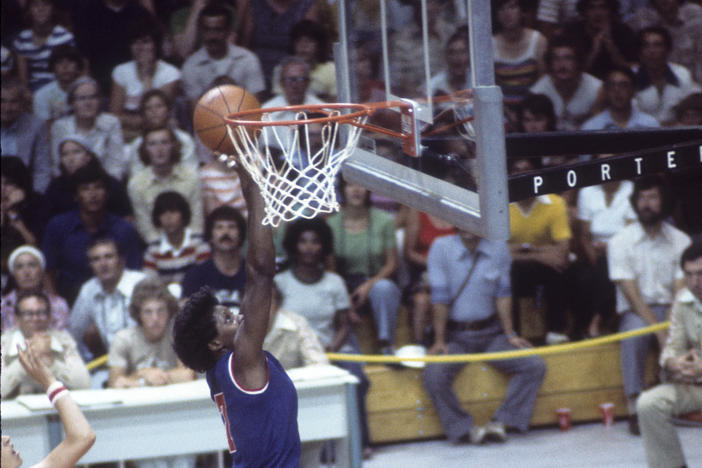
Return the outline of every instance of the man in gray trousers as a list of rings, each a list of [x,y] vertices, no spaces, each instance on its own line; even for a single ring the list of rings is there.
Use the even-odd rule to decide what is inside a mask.
[[[427,260],[433,312],[434,341],[429,354],[454,354],[492,352],[529,347],[529,342],[518,336],[513,327],[511,312],[510,253],[507,243],[486,240],[466,231],[458,230],[458,234],[437,238],[431,246]],[[522,432],[527,431],[536,397],[546,372],[546,365],[539,356],[532,356],[516,359],[489,361],[489,364],[506,373],[512,375],[504,402],[484,428],[475,424],[471,415],[462,408],[452,388],[452,384],[459,371],[464,367],[465,363],[428,364],[424,372],[424,385],[436,408],[448,439],[453,442],[480,444],[486,440],[505,441],[507,429],[515,429]]]

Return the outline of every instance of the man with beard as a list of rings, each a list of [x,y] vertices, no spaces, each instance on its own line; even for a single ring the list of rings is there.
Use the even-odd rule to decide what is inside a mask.
[[[211,5],[204,8],[200,14],[198,24],[199,33],[203,46],[187,58],[182,68],[182,75],[184,91],[189,100],[194,104],[204,92],[209,89],[214,78],[225,76],[229,77],[238,85],[243,87],[260,98],[262,93],[265,89],[265,83],[259,59],[252,52],[229,41],[233,36],[231,29],[231,12],[226,8],[215,5]]]
[[[225,205],[214,209],[205,222],[205,239],[211,245],[212,257],[207,261],[194,265],[186,272],[182,282],[182,297],[187,298],[204,286],[209,286],[220,303],[231,308],[239,308],[246,278],[244,259],[242,253],[242,248],[246,235],[246,221],[238,210],[229,206]]]
[[[649,176],[636,180],[630,200],[639,221],[627,226],[613,237],[608,246],[608,262],[610,278],[617,286],[617,311],[620,316],[619,331],[623,332],[651,325],[665,320],[676,293],[683,285],[684,276],[678,262],[683,251],[691,242],[687,235],[664,221],[669,214],[671,202],[664,180],[658,176]],[[648,334],[622,341],[621,350],[621,364],[624,388],[628,403],[629,419],[629,431],[635,435],[639,434],[638,420],[636,412],[636,401],[644,386],[645,360],[651,346],[655,340],[653,335]],[[659,331],[654,336],[662,350],[666,340],[666,331]]]

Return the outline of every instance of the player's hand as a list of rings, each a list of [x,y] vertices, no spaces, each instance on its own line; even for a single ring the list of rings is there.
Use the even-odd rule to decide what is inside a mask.
[[[26,350],[22,350],[20,346],[17,347],[19,360],[22,366],[29,375],[46,390],[56,379],[52,372],[39,356],[34,348],[32,343],[28,341]]]

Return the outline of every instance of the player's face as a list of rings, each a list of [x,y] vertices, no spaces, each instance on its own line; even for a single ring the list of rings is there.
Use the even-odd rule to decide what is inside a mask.
[[[702,301],[702,257],[691,261],[685,262],[683,268],[687,288],[689,289],[698,300]]]
[[[28,253],[24,253],[16,257],[14,264],[14,272],[13,277],[19,289],[24,291],[33,289],[40,286],[43,272],[40,261],[33,255]]]
[[[107,190],[103,181],[96,181],[80,184],[76,190],[76,199],[80,210],[84,212],[91,213],[102,211],[105,208],[107,200]]]
[[[86,149],[81,145],[72,141],[67,141],[60,147],[60,161],[63,168],[67,175],[72,175],[80,168],[86,165],[90,160],[90,156]]]
[[[662,212],[663,202],[661,193],[658,187],[652,187],[651,189],[639,191],[636,201],[636,210],[640,223],[645,226],[656,224],[662,217]]]
[[[145,136],[143,144],[145,145],[147,155],[152,166],[156,168],[167,166],[172,164],[174,148],[174,143],[171,138],[171,134],[168,130],[163,129],[150,132]]]
[[[15,451],[9,436],[2,436],[1,456],[0,461],[0,466],[10,468],[15,468],[20,467],[22,463],[22,459],[19,454],[19,453]]]
[[[234,341],[235,336],[244,319],[243,315],[236,311],[231,310],[229,307],[222,305],[217,305],[215,308],[214,314],[217,332],[217,337],[226,349],[233,349]]]
[[[93,273],[103,284],[108,283],[116,283],[121,276],[124,268],[123,260],[120,256],[114,243],[101,243],[96,245],[88,251],[88,258],[89,264]]]
[[[322,243],[319,235],[314,231],[305,231],[299,236],[297,244],[297,260],[300,264],[307,265],[317,265],[323,259],[321,258],[322,252]]]
[[[238,226],[236,222],[232,220],[216,220],[213,225],[211,235],[211,240],[214,250],[221,251],[231,251],[237,249],[240,245],[240,234]]]
[[[170,314],[166,302],[161,299],[154,298],[144,301],[140,309],[139,314],[144,335],[149,342],[157,342],[164,336],[167,330],[170,318]]]
[[[43,332],[48,330],[50,322],[50,311],[48,305],[41,299],[33,296],[29,296],[22,300],[17,306],[18,326],[25,338],[29,338],[33,336],[37,333]]]

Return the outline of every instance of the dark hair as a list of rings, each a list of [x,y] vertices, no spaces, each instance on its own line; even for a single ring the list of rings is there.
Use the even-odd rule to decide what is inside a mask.
[[[528,93],[522,101],[518,109],[518,118],[520,125],[525,111],[528,110],[533,114],[546,116],[548,121],[547,128],[548,131],[552,131],[556,130],[556,119],[554,107],[552,101],[545,94],[534,94]]]
[[[124,250],[121,244],[115,239],[111,237],[107,236],[101,236],[90,240],[86,248],[86,256],[89,251],[96,247],[100,245],[109,244],[114,246],[119,257],[124,259]]]
[[[667,215],[671,213],[673,200],[666,181],[662,176],[656,174],[641,177],[635,180],[633,190],[630,196],[630,203],[634,211],[638,214],[637,205],[638,198],[641,192],[655,188],[658,188],[662,199],[662,213],[663,217],[667,217]]]
[[[469,47],[469,31],[467,25],[462,25],[457,28],[448,39],[445,44],[445,49],[447,49],[450,44],[459,40],[465,42]]]
[[[611,15],[611,20],[613,20],[619,16],[620,10],[620,4],[619,0],[605,0],[605,2],[610,11]],[[589,3],[596,0],[578,0],[576,7],[577,12],[582,16],[584,16],[586,10],[589,6]]]
[[[32,290],[28,291],[22,291],[18,293],[16,298],[14,311],[17,316],[21,316],[19,304],[26,299],[31,297],[35,297],[42,301],[45,305],[50,316],[51,312],[51,304],[50,300],[46,294],[41,291],[37,290]]]
[[[322,245],[322,260],[332,253],[333,249],[333,234],[329,226],[323,218],[316,218],[310,219],[300,218],[289,224],[285,232],[282,244],[290,259],[297,258],[297,245],[302,234],[309,231],[315,232],[318,236]]]
[[[339,192],[340,204],[345,207],[346,202],[344,193],[345,189],[349,182],[347,182],[343,176],[338,178],[339,182]],[[367,187],[363,187],[367,190],[365,201],[365,206],[370,208],[371,204],[371,191]],[[359,183],[355,185],[360,185]]]
[[[686,262],[694,261],[698,259],[702,258],[702,241],[699,240],[695,241],[684,250],[681,256],[681,260],[680,263],[682,269]]]
[[[154,42],[156,54],[158,57],[162,41],[162,32],[160,23],[151,15],[147,14],[136,18],[127,25],[126,34],[127,44],[131,46],[136,40],[146,37],[149,37]]]
[[[231,27],[232,19],[233,15],[231,10],[220,5],[218,5],[213,2],[211,2],[200,12],[198,24],[201,22],[203,17],[214,17],[221,16],[225,17],[227,27],[230,28]]]
[[[316,61],[320,63],[327,61],[329,58],[329,40],[327,31],[322,25],[315,21],[304,19],[293,25],[290,34],[290,47],[289,52],[294,55],[294,45],[297,40],[303,37],[308,37],[315,41],[317,45],[316,57]]]
[[[83,70],[83,57],[76,47],[66,44],[62,44],[52,49],[48,63],[49,70],[53,71],[57,63],[62,60],[69,60],[77,64],[79,70]]]
[[[109,176],[97,159],[93,159],[84,166],[78,169],[71,175],[70,180],[73,194],[76,194],[80,186],[86,184],[96,182],[102,182],[106,190],[109,186]]]
[[[89,84],[95,87],[97,95],[101,95],[101,90],[100,86],[96,80],[91,77],[87,76],[81,76],[74,81],[69,87],[67,94],[67,100],[68,104],[72,106],[74,99],[74,95],[78,88],[86,84]]]
[[[170,98],[163,90],[156,88],[145,92],[142,96],[140,102],[139,111],[143,116],[145,105],[147,101],[154,97],[158,97],[162,99],[170,111],[173,107],[173,103]]]
[[[173,191],[166,191],[160,193],[155,199],[152,211],[152,223],[156,228],[160,228],[160,217],[164,212],[173,211],[177,211],[181,213],[184,226],[189,226],[191,219],[191,210],[187,200],[179,192]]]
[[[499,33],[503,28],[499,21],[498,16],[499,10],[506,4],[511,0],[492,0],[491,5],[491,14],[492,28],[493,34]],[[522,13],[522,24],[524,20],[524,13],[526,9],[525,0],[517,0],[518,5]]]
[[[228,205],[223,205],[213,210],[206,218],[205,223],[205,240],[210,242],[213,227],[216,222],[223,220],[236,222],[239,231],[240,245],[243,245],[246,237],[246,221],[240,211],[235,208]]]
[[[93,161],[100,165],[99,161],[96,154],[89,148],[85,147],[83,143],[72,139],[65,139],[60,143],[58,147],[59,163],[59,167],[62,173],[62,174],[66,174],[64,165],[61,161],[61,151],[66,142],[72,142],[80,146],[84,149],[87,154],[89,159],[88,164],[92,163]]]
[[[173,349],[180,360],[185,366],[198,372],[205,372],[216,365],[218,357],[209,347],[209,343],[218,336],[214,314],[214,308],[220,303],[209,287],[204,286],[190,296],[186,303],[176,315],[173,328]]]
[[[558,48],[569,48],[574,51],[576,62],[581,70],[584,59],[584,49],[583,45],[580,41],[561,35],[557,35],[551,39],[548,43],[544,58],[547,69],[551,68],[554,50]]]
[[[518,162],[525,160],[529,162],[532,166],[532,171],[542,169],[543,165],[542,161],[540,157],[520,157],[516,157],[508,158],[507,162],[508,170],[508,174],[512,174],[514,165]]]
[[[674,108],[675,115],[678,121],[686,111],[691,110],[696,110],[702,113],[702,92],[698,92],[689,95],[684,99],[677,104]]]
[[[32,192],[32,185],[31,173],[20,157],[16,156],[11,156],[3,155],[0,169],[0,173],[11,183],[19,187],[28,195]]]
[[[129,315],[141,326],[142,324],[140,314],[142,306],[148,300],[155,299],[164,301],[171,318],[178,312],[178,303],[175,297],[169,292],[167,288],[160,279],[153,277],[146,277],[137,283],[134,288],[131,297],[129,305]]]
[[[161,127],[147,128],[142,132],[142,140],[138,150],[139,157],[144,166],[149,166],[151,163],[149,156],[146,149],[146,139],[149,134],[159,131],[167,131],[173,144],[171,159],[171,163],[175,165],[181,160],[181,156],[182,146],[173,129],[167,126],[159,126]]]
[[[607,87],[607,81],[612,74],[616,72],[623,74],[631,81],[632,86],[636,86],[636,77],[633,71],[629,67],[623,66],[612,66],[606,73],[603,82],[604,86]]]
[[[639,53],[643,47],[645,36],[648,34],[657,34],[663,38],[665,48],[668,52],[672,51],[673,43],[672,37],[670,33],[666,28],[659,26],[650,26],[640,30],[637,35],[638,41],[638,47]]]

